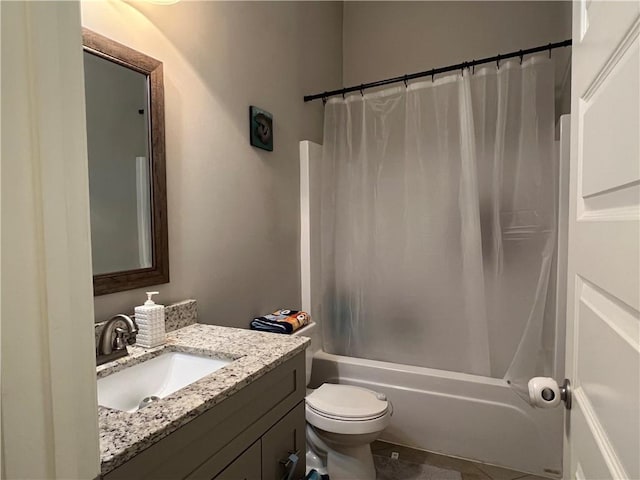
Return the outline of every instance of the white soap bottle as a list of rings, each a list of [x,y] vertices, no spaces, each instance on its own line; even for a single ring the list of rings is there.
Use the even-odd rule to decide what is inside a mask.
[[[156,347],[164,344],[166,340],[165,325],[165,307],[156,303],[152,300],[152,296],[160,292],[146,292],[148,298],[144,304],[135,308],[135,318],[138,329],[138,333],[136,337],[136,341],[137,345],[147,348]]]

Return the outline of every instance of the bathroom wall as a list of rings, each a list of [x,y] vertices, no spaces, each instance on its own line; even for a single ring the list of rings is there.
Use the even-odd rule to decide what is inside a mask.
[[[345,85],[353,85],[448,65],[571,38],[571,3],[558,1],[549,2],[527,1],[464,1],[437,2],[345,2],[343,22],[343,76]],[[568,104],[562,99],[569,96],[570,81],[569,62],[569,49],[553,51],[557,62],[557,114],[568,111]]]
[[[342,75],[342,3],[321,2],[182,2],[167,6],[117,0],[82,3],[82,23],[86,27],[164,62],[169,233],[171,282],[157,287],[162,303],[188,298],[198,299],[200,322],[246,328],[252,316],[280,307],[300,306],[299,223],[299,140],[308,139],[321,142],[323,114],[321,102],[303,104],[303,94],[340,87]],[[248,145],[248,105],[258,106],[274,114],[274,152],[264,152]],[[129,311],[143,300],[146,289],[95,297],[96,322],[116,313]]]

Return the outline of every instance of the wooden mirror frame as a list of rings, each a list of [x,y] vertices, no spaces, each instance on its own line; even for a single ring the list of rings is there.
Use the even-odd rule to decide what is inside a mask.
[[[150,124],[149,131],[149,148],[151,160],[151,219],[152,267],[94,275],[93,280],[95,296],[160,284],[169,282],[168,222],[167,217],[166,172],[164,110],[163,63],[83,27],[82,34],[84,51],[85,51],[146,75],[148,79],[149,93]]]

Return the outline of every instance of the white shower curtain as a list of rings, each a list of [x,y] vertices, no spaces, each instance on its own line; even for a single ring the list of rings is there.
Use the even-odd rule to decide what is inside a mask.
[[[370,94],[331,99],[326,105],[322,175],[322,275],[324,291],[322,309],[324,348],[332,353],[509,379],[516,383],[529,374],[538,374],[543,361],[542,323],[555,236],[553,147],[554,121],[553,62],[539,55],[521,64],[517,61],[439,79],[392,88]]]

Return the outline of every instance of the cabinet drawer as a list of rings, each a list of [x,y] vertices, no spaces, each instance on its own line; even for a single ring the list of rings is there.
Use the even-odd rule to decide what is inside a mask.
[[[258,440],[212,480],[261,480],[261,453],[260,440]]]
[[[290,478],[297,480],[304,477],[306,448],[305,419],[304,401],[301,402],[263,435],[262,440],[262,479],[267,480],[278,480],[288,478],[288,474],[293,465],[286,463],[291,452],[296,452],[299,459]]]

